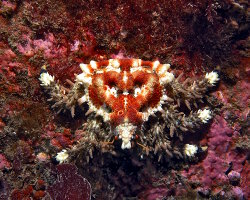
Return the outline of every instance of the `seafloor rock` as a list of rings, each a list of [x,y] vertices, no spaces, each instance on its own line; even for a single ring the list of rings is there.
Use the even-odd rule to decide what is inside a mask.
[[[62,164],[57,166],[55,172],[56,176],[56,180],[52,185],[47,188],[47,190],[51,198],[55,200],[59,200],[63,199],[68,200],[72,199],[77,200],[90,200],[91,198],[91,187],[88,181],[84,178],[81,175],[77,174],[77,170],[76,166],[68,164]]]
[[[249,125],[249,101],[250,97],[249,70],[249,3],[243,0],[216,0],[124,1],[120,0],[112,1],[50,0],[2,0],[0,4],[0,199],[45,199],[55,195],[62,200],[66,191],[77,191],[78,195],[71,198],[80,198],[84,187],[89,192],[90,186],[83,177],[87,177],[92,186],[92,197],[98,199],[122,199],[126,197],[148,199],[160,198],[164,199],[193,199],[197,198],[212,199],[250,199],[250,176],[249,153],[250,148]],[[158,59],[163,63],[170,63],[175,71],[184,73],[186,77],[195,77],[215,69],[220,71],[221,82],[213,94],[219,100],[212,102],[216,116],[210,127],[196,138],[191,135],[187,139],[201,139],[202,148],[208,151],[198,151],[197,156],[184,160],[180,159],[160,163],[153,159],[137,157],[130,151],[122,151],[114,145],[115,152],[100,154],[94,153],[88,164],[81,155],[74,157],[79,173],[73,164],[56,166],[57,162],[53,159],[61,149],[70,147],[87,134],[84,124],[88,119],[77,112],[73,120],[68,112],[58,115],[49,105],[38,80],[41,66],[46,65],[48,70],[61,85],[68,86],[66,79],[75,80],[74,73],[79,74],[79,63],[87,63],[91,60],[99,61],[114,58],[134,58],[153,61]],[[54,176],[50,177],[51,165],[55,167]],[[67,181],[67,176],[72,182]]]

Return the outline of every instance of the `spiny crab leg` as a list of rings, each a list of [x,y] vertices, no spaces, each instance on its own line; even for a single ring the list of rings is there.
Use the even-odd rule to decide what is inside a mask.
[[[150,150],[149,149],[147,146],[145,146],[142,144],[138,142],[135,143],[142,148],[144,150],[145,150],[147,155],[148,155]]]

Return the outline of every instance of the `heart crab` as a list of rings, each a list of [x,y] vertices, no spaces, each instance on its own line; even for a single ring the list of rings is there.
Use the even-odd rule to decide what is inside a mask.
[[[146,150],[147,155],[151,150],[161,158],[163,154],[169,157],[174,157],[193,156],[197,151],[197,146],[183,143],[183,134],[186,132],[193,132],[212,118],[212,111],[208,108],[204,106],[204,100],[207,97],[208,89],[218,82],[219,78],[217,72],[206,73],[205,77],[199,80],[193,80],[189,78],[182,80],[182,73],[176,79],[174,74],[170,71],[170,64],[162,64],[158,61],[144,61],[140,59],[111,59],[98,62],[92,61],[88,64],[79,64],[83,73],[76,75],[75,84],[68,80],[67,81],[72,87],[68,89],[62,86],[43,68],[39,79],[42,85],[52,98],[48,99],[56,103],[52,107],[57,108],[59,112],[69,109],[73,118],[77,107],[88,104],[88,110],[85,114],[89,116],[86,125],[87,133],[80,142],[81,149],[87,149],[91,157],[93,148],[103,148],[104,144],[112,144],[114,140],[121,140],[121,149],[129,149],[137,144],[141,149]]]

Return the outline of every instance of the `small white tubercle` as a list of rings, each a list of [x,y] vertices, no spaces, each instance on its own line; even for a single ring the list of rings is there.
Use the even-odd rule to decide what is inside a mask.
[[[90,64],[93,69],[97,69],[97,62],[92,60],[91,59]]]
[[[120,61],[117,59],[109,59],[109,65],[115,68],[119,68],[120,66]]]
[[[89,69],[87,64],[80,63],[82,64],[79,65],[83,73],[87,74],[91,74],[90,69]]]
[[[165,64],[161,65],[161,66],[157,68],[157,73],[159,76],[163,75],[167,72],[170,67],[170,64]]]
[[[137,67],[141,66],[142,60],[140,59],[133,59],[132,66],[133,67]]]
[[[160,82],[162,85],[167,84],[173,81],[174,79],[175,78],[173,73],[169,72],[165,72],[161,77],[160,75]]]
[[[87,86],[91,84],[92,84],[92,80],[91,76],[88,75],[84,72],[76,76],[76,81],[77,81],[81,84],[83,84]]]
[[[60,164],[64,162],[69,156],[69,153],[68,155],[67,150],[63,149],[65,150],[60,151],[62,152],[57,153],[56,159]]]

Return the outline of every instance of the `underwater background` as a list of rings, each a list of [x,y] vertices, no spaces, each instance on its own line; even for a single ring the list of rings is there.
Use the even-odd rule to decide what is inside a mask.
[[[245,0],[150,0],[112,0],[1,0],[0,5],[0,200],[53,199],[57,200],[118,199],[166,200],[183,199],[230,199],[242,200],[250,198],[250,170],[249,159],[250,137],[249,132],[250,90],[249,25],[250,13],[249,2]],[[199,126],[195,131],[183,128],[180,135],[168,138],[173,148],[159,155],[153,152],[138,153],[140,148],[121,149],[121,140],[110,144],[113,150],[99,151],[97,145],[89,152],[79,146],[81,139],[91,134],[85,127],[92,124],[92,118],[84,114],[89,108],[75,109],[75,117],[72,118],[70,111],[59,112],[46,100],[50,98],[39,81],[42,66],[46,66],[47,71],[66,88],[75,80],[75,74],[83,73],[78,64],[111,59],[139,59],[146,61],[169,63],[174,74],[181,74],[186,78],[200,79],[212,71],[217,72],[220,80],[203,98],[208,100],[213,117],[204,125]],[[182,134],[186,144],[196,144],[197,148],[193,156],[186,156],[182,141]],[[162,120],[159,125],[165,124],[168,130],[168,121]],[[69,152],[77,148],[77,152],[72,156]],[[145,141],[152,141],[145,133]],[[149,117],[148,125],[155,122]],[[169,135],[165,129],[160,134]],[[104,122],[102,126],[109,126]]]

